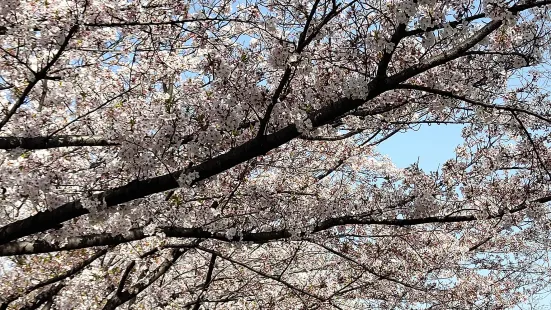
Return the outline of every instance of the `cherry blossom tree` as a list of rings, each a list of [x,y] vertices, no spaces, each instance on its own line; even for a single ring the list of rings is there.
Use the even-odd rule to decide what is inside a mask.
[[[548,287],[551,184],[551,109],[548,68],[551,25],[551,1],[539,0],[136,0],[3,0],[0,4],[0,258],[0,309],[506,309],[529,301]],[[381,142],[425,124],[462,124],[463,142],[438,171],[423,171],[415,165],[401,170],[376,149]]]

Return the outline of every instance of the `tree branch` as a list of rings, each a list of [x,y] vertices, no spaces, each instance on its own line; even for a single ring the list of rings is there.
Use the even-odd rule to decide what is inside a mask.
[[[43,281],[35,285],[31,286],[26,289],[21,293],[8,296],[0,306],[0,310],[6,309],[9,304],[10,303],[25,295],[27,295],[35,290],[46,286],[66,279],[75,275],[81,271],[89,265],[94,261],[107,253],[107,248],[102,250],[98,251],[93,255],[87,259],[76,265],[73,268],[54,277]]]
[[[147,288],[159,278],[166,273],[183,254],[189,250],[189,248],[183,250],[179,249],[172,249],[170,254],[170,258],[166,260],[156,269],[152,277],[151,277],[146,281],[148,282],[138,283],[131,288],[127,291],[117,292],[107,302],[103,308],[103,310],[114,310],[119,306],[136,297],[140,293]]]
[[[300,136],[300,139],[304,140],[319,141],[336,141],[346,139],[362,132],[366,129],[364,128],[360,128],[362,129],[358,129],[350,131],[345,134],[337,136],[312,136],[304,135],[304,134]]]
[[[404,36],[406,25],[404,24],[399,24],[391,38],[390,43],[394,44],[392,50],[384,52],[378,65],[376,75],[376,79],[382,80],[387,77],[388,66],[389,66],[391,60],[395,50],[400,41]]]
[[[117,295],[119,295],[122,291],[124,287],[126,281],[130,273],[134,267],[135,265],[135,261],[132,261],[132,262],[128,264],[122,276],[121,275],[121,279],[119,282],[116,292]]]
[[[282,284],[287,287],[293,290],[301,293],[308,296],[312,297],[321,301],[325,301],[324,299],[299,288],[298,288],[291,284],[278,278],[277,276],[270,275],[263,272],[255,269],[241,262],[235,260],[229,257],[218,252],[201,246],[197,246],[197,249],[208,253],[215,254],[221,258],[228,261],[232,263],[243,267],[261,276],[275,281]]]
[[[478,101],[470,99],[464,96],[457,95],[451,92],[428,87],[424,86],[409,84],[400,84],[395,87],[398,89],[406,89],[417,90],[442,96],[463,101],[474,105],[492,109],[502,110],[510,112],[518,112],[530,115],[551,124],[551,120],[536,113],[520,108],[515,107],[503,106],[488,104]]]
[[[314,127],[322,126],[355,109],[393,87],[418,74],[459,57],[468,50],[501,25],[502,21],[493,21],[485,26],[469,39],[460,44],[452,50],[435,57],[427,62],[413,66],[384,80],[384,84],[378,80],[371,81],[367,86],[367,96],[361,99],[341,98],[310,114],[309,117]],[[293,123],[273,133],[265,136],[261,139],[253,139],[218,156],[185,170],[187,172],[195,172],[199,175],[190,185],[194,184],[225,171],[237,165],[264,154],[298,137],[300,133]],[[82,206],[80,199],[66,204],[54,209],[40,212],[25,219],[14,222],[0,228],[0,244],[4,244],[15,239],[52,228],[64,222],[88,213],[90,212]],[[100,201],[105,201],[105,206],[109,207],[179,187],[178,180],[184,169],[172,173],[139,181],[132,182],[120,187],[109,190],[95,196]],[[380,113],[388,111],[381,108]]]
[[[37,295],[37,296],[33,302],[20,308],[19,310],[34,310],[38,309],[41,305],[52,299],[59,291],[65,287],[66,286],[62,283],[58,283],[60,284],[54,285],[49,289],[44,291]]]
[[[65,136],[41,137],[0,137],[0,149],[6,149],[4,150],[19,148],[30,150],[33,149],[46,149],[63,147],[82,146],[112,146],[119,145],[119,143],[104,138],[99,136],[72,136],[69,135]]]
[[[393,75],[387,79],[387,83],[392,84],[397,84],[428,70],[458,58],[481,41],[487,36],[500,27],[504,23],[500,20],[493,20],[483,27],[471,37],[458,45],[450,51],[443,52],[442,54],[438,55],[423,63],[419,63],[404,70],[399,73]]]
[[[5,125],[16,112],[20,106],[24,103],[26,98],[33,88],[38,82],[44,78],[46,78],[48,70],[55,64],[68,45],[70,40],[78,30],[78,26],[74,24],[70,29],[67,35],[64,40],[61,44],[59,49],[50,61],[38,72],[34,73],[34,77],[25,88],[15,104],[12,107],[5,116],[0,122],[0,129]]]
[[[232,18],[222,18],[198,18],[188,19],[172,20],[156,22],[150,21],[152,22],[143,21],[145,22],[133,21],[109,22],[87,23],[83,24],[83,26],[90,27],[96,27],[100,28],[105,27],[105,28],[120,27],[146,26],[153,26],[176,25],[181,25],[186,23],[214,21],[225,22],[251,23],[250,21]]]
[[[323,248],[329,252],[334,254],[359,266],[369,273],[381,279],[387,280],[387,281],[396,283],[408,288],[421,291],[425,291],[424,289],[404,282],[384,274],[379,273],[372,268],[364,264],[359,262],[348,256],[342,253],[320,243],[309,240],[308,241],[318,246]]]
[[[448,25],[454,28],[461,24],[465,22],[469,22],[488,17],[484,12],[479,14],[473,15],[462,19],[445,23],[440,23],[434,26],[424,29],[416,28],[418,29],[407,30],[404,35],[407,36],[412,36],[422,34],[426,32],[432,31],[444,28],[445,25]],[[528,1],[527,3],[513,6],[508,9],[510,12],[515,13],[523,11],[532,8],[544,6],[551,4],[551,1],[547,0],[543,1],[533,1],[535,2]]]
[[[7,243],[0,248],[0,256],[34,254],[107,245],[112,245],[141,240],[149,236],[144,233],[144,228],[136,228],[125,234],[94,234],[67,238],[62,244],[60,240],[52,243],[40,240],[30,242],[24,241]],[[482,218],[471,215],[449,216],[436,216],[407,219],[375,219],[362,216],[345,216],[323,220],[311,228],[304,227],[304,231],[315,233],[346,225],[383,225],[403,227],[431,224],[437,224],[467,222],[479,220],[490,220],[500,218],[507,213],[518,213],[528,208],[529,204],[523,203],[508,211],[502,209],[499,213]],[[266,232],[244,232],[229,239],[225,232],[211,232],[200,227],[190,228],[166,226],[157,228],[159,232],[164,234],[168,237],[185,238],[212,239],[227,242],[251,242],[260,244],[294,237],[290,231],[285,229]],[[551,201],[551,196],[546,196],[532,201],[536,203],[545,203]],[[404,200],[397,205],[402,205],[410,201]],[[306,236],[307,232],[302,232],[298,237]]]
[[[216,253],[212,253],[208,268],[207,274],[205,280],[205,282],[201,291],[201,292],[197,298],[194,305],[193,310],[198,310],[201,304],[202,297],[203,293],[207,290],[210,285],[217,255]]]
[[[542,168],[543,168],[547,175],[550,179],[551,181],[551,174],[549,170],[547,168],[537,149],[537,147],[534,141],[531,136],[530,132],[528,130],[524,125],[522,122],[514,112],[511,112],[511,113],[515,119],[519,124],[519,125],[523,131],[532,147],[536,155],[536,157]]]

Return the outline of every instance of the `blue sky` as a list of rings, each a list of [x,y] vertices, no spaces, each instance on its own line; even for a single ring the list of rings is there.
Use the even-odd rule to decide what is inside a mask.
[[[405,168],[418,161],[421,169],[426,172],[436,170],[447,160],[454,157],[455,148],[462,143],[461,130],[463,125],[422,125],[418,131],[409,130],[408,132],[400,133],[381,143],[377,149],[380,153],[387,155],[391,158],[395,165],[401,168]]]

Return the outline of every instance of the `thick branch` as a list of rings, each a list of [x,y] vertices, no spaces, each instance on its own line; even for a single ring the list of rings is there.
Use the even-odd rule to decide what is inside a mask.
[[[458,45],[454,48],[430,59],[425,62],[417,64],[400,72],[390,77],[387,82],[398,84],[421,73],[453,60],[462,56],[471,48],[501,26],[503,22],[499,20],[495,20],[488,23],[471,37]]]
[[[424,63],[416,65],[386,79],[384,83],[377,79],[370,82],[367,86],[367,98],[359,99],[342,98],[310,114],[309,117],[314,127],[322,126],[355,109],[396,85],[418,74],[459,57],[465,52],[487,36],[501,25],[502,21],[493,21],[485,26],[472,37],[451,50]],[[264,136],[260,139],[253,139],[231,150],[212,159],[187,169],[188,172],[196,172],[200,175],[193,181],[192,185],[225,171],[237,165],[264,154],[298,137],[300,134],[295,125],[291,124],[272,134]],[[15,239],[50,229],[61,223],[88,213],[79,200],[62,205],[54,210],[40,212],[30,217],[12,223],[0,228],[0,244],[4,244]],[[107,207],[116,205],[157,193],[173,189],[179,186],[177,181],[184,170],[180,170],[170,174],[133,182],[117,188],[111,189],[96,196],[99,201],[104,201]],[[382,112],[386,112],[383,108]]]
[[[193,184],[225,171],[237,165],[264,154],[292,140],[300,135],[294,124],[292,124],[259,140],[253,139],[227,152],[200,164],[189,168],[189,172],[196,171],[199,175]],[[82,206],[79,199],[52,210],[40,212],[30,217],[12,223],[0,228],[0,245],[24,236],[50,229],[61,223],[88,213],[90,212]],[[170,190],[179,187],[177,180],[184,171],[180,170],[173,173],[129,183],[123,186],[106,191],[96,196],[98,201],[104,200],[108,207],[145,197],[152,194]],[[310,117],[314,126],[320,126],[326,124],[334,118],[356,108],[365,102],[365,100],[344,98],[313,113]],[[387,89],[382,88],[371,91],[368,100],[374,97]]]
[[[51,243],[40,240],[29,242],[24,241],[7,243],[0,248],[0,256],[6,256],[28,254],[33,254],[108,245],[114,245],[143,239],[147,237],[142,228],[136,228],[125,234],[99,234],[70,237],[62,243],[55,241]],[[313,233],[324,231],[335,227],[347,225],[384,225],[404,227],[428,224],[469,222],[479,220],[489,220],[499,218],[505,215],[507,211],[503,210],[497,214],[482,218],[478,218],[473,215],[445,216],[436,216],[407,219],[376,219],[359,216],[345,216],[327,219],[319,223],[309,230]],[[286,229],[266,232],[244,232],[240,235],[236,235],[232,238],[228,238],[225,232],[211,232],[202,228],[188,228],[167,226],[158,228],[158,232],[165,234],[167,237],[211,239],[229,242],[251,242],[260,244],[289,238],[293,237],[292,233]],[[521,212],[529,206],[526,202],[509,211],[511,213]],[[532,201],[538,203],[545,203],[551,201],[551,195]],[[408,199],[399,204],[407,204]],[[301,236],[307,234],[302,232]]]
[[[123,289],[127,279],[135,265],[135,261],[132,261],[126,268],[119,282],[116,293],[117,295],[122,293]]]
[[[210,21],[227,22],[250,23],[249,21],[240,19],[219,17],[221,18],[195,18],[189,19],[171,20],[155,22],[153,21],[142,21],[144,22],[136,21],[131,21],[109,22],[102,22],[86,23],[82,25],[89,27],[97,27],[101,28],[106,27],[122,27],[145,26],[153,26],[176,25],[180,25],[188,23],[197,22],[206,22]]]
[[[350,131],[345,134],[337,136],[314,136],[302,135],[301,134],[300,139],[306,140],[319,141],[334,141],[343,140],[363,132],[366,129],[363,128]]]
[[[398,44],[404,36],[404,33],[406,28],[406,24],[399,24],[391,38],[390,42],[394,45],[390,51],[384,52],[380,61],[377,68],[376,79],[382,79],[386,78],[389,65],[395,50]]]
[[[58,135],[60,136],[19,137],[8,136],[4,137],[0,137],[0,149],[11,149],[20,148],[29,150],[36,149],[45,149],[65,147],[92,146],[117,146],[121,143],[110,140],[100,136]],[[189,134],[182,137],[179,144],[185,144],[191,142],[196,138],[196,134]],[[245,122],[239,125],[238,129],[248,128],[255,122]]]
[[[118,143],[98,136],[55,136],[51,137],[0,137],[0,149],[13,149],[17,148],[28,149],[43,149],[78,146],[109,146],[118,145]]]

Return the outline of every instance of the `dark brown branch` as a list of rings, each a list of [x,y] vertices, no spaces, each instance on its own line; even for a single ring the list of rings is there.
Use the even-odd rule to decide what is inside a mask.
[[[115,245],[135,240],[140,240],[146,237],[142,229],[134,229],[123,234],[94,234],[77,237],[68,237],[64,246],[61,242],[52,242],[52,243],[41,240],[33,241],[35,242],[24,241],[8,243],[0,246],[0,255],[4,254],[3,256],[22,254],[41,253],[64,250],[85,248],[103,245]]]
[[[467,17],[463,19],[458,20],[445,23],[440,23],[434,26],[426,28],[427,29],[421,29],[419,28],[405,31],[404,36],[411,36],[420,35],[424,33],[444,28],[445,25],[449,25],[450,27],[455,28],[460,25],[464,22],[469,22],[477,20],[486,17],[486,14],[482,13],[478,14]]]
[[[542,1],[525,1],[528,3],[516,5],[512,7],[508,10],[514,13],[520,12],[531,8],[539,7],[549,5],[551,4],[551,0],[546,0]]]
[[[227,261],[245,268],[265,278],[270,279],[282,284],[287,287],[293,290],[301,293],[308,296],[312,297],[321,301],[325,301],[324,299],[299,288],[287,282],[280,279],[276,276],[270,275],[263,272],[255,269],[243,263],[233,259],[216,251],[200,246],[197,246],[197,249],[208,253],[215,254],[221,258]]]
[[[473,246],[472,245],[469,249],[469,251],[474,251],[476,250],[485,244],[493,238],[491,237],[492,236],[484,238],[484,239]]]
[[[322,126],[361,106],[366,102],[391,89],[395,86],[416,75],[437,66],[458,58],[465,52],[483,39],[501,25],[502,21],[492,21],[470,38],[453,49],[424,63],[413,66],[386,79],[384,84],[375,79],[367,85],[367,96],[362,99],[341,98],[310,114],[309,117],[314,127]],[[199,177],[194,180],[191,185],[225,171],[237,165],[264,154],[298,137],[300,134],[295,125],[291,124],[271,134],[265,136],[261,139],[254,139],[198,165],[191,167],[185,171],[198,173]],[[88,213],[79,200],[67,203],[52,210],[40,212],[25,219],[14,222],[0,228],[0,244],[4,244],[18,238],[51,229],[64,222]],[[120,187],[106,191],[96,196],[99,201],[105,201],[106,208],[179,187],[177,180],[183,172],[183,169],[172,173],[139,181],[132,182]],[[381,113],[387,112],[382,108]]]
[[[390,43],[394,44],[392,50],[384,52],[380,61],[378,65],[376,75],[376,79],[383,80],[387,77],[387,73],[390,62],[398,44],[404,36],[406,25],[404,24],[399,24],[391,38]]]
[[[310,43],[326,24],[341,11],[335,5],[328,14],[323,19],[317,27],[315,27],[311,34],[307,36],[308,29],[311,27],[310,24],[317,9],[320,0],[316,0],[314,3],[303,30],[300,35],[298,43],[295,50],[296,55],[300,55],[302,52]],[[259,131],[258,132],[257,137],[262,137],[265,133],[273,110],[278,101],[282,98],[282,94],[285,86],[288,86],[292,78],[292,69],[289,63],[273,95],[270,104],[267,108],[263,117],[260,121]]]
[[[459,44],[454,48],[430,59],[428,61],[414,65],[398,73],[393,75],[387,79],[392,83],[396,83],[397,84],[405,81],[421,73],[458,58],[463,56],[465,52],[466,52],[477,44],[490,34],[501,26],[503,22],[499,20],[493,20],[487,24],[473,35],[472,37]]]
[[[17,148],[28,149],[43,149],[78,146],[112,146],[119,145],[119,143],[97,136],[55,136],[51,137],[0,137],[0,149],[13,149]]]
[[[209,264],[208,270],[204,285],[204,289],[207,289],[210,285],[212,278],[212,274],[214,269],[216,258],[217,257],[216,254],[212,254],[211,257]]]
[[[0,256],[6,256],[28,254],[33,254],[108,245],[114,245],[143,239],[147,237],[142,228],[138,228],[124,234],[96,234],[68,238],[65,243],[38,241],[30,242],[24,241],[8,243],[0,247]],[[506,214],[507,210],[502,210],[498,213],[484,218],[478,218],[474,215],[444,216],[436,216],[407,219],[376,219],[359,216],[345,216],[327,219],[322,221],[310,229],[304,228],[314,233],[324,231],[335,227],[347,225],[385,225],[403,227],[431,224],[438,224],[468,222],[479,220],[490,220],[500,218]],[[199,227],[195,228],[188,228],[167,226],[158,228],[159,232],[164,233],[167,237],[211,239],[229,242],[251,242],[260,244],[294,237],[287,229],[275,231],[263,232],[245,232],[240,236],[236,235],[232,238],[228,238],[225,232],[210,232]],[[507,212],[518,213],[528,208],[528,203],[523,203]],[[551,201],[551,196],[544,196],[531,202],[544,203]],[[397,205],[403,205],[411,200],[404,200]],[[307,236],[303,231],[299,236]]]
[[[26,305],[20,308],[19,310],[34,310],[39,309],[39,307],[53,298],[61,289],[65,287],[66,286],[62,283],[58,283],[60,284],[53,285],[50,289],[45,290],[42,292],[38,294],[38,295],[31,304]]]
[[[45,149],[65,147],[94,146],[118,146],[120,143],[99,136],[73,135],[61,135],[57,136],[22,137],[0,137],[0,149],[10,150],[11,149],[20,148],[29,150],[38,149]],[[179,144],[185,144],[194,140],[196,135],[190,134],[182,137]],[[250,127],[251,122],[244,122],[237,128],[242,129]]]
[[[331,10],[329,12],[323,19],[314,29],[310,35],[306,37],[302,44],[297,47],[298,52],[301,52],[305,47],[309,45],[312,40],[316,37],[325,25],[331,21],[331,19],[338,15],[355,2],[356,1],[352,1],[347,4],[343,6],[341,6],[335,2],[333,2]]]
[[[151,21],[151,22],[144,21],[144,22],[133,21],[111,22],[85,23],[83,26],[92,27],[96,28],[97,27],[101,28],[102,27],[122,27],[145,26],[153,26],[176,25],[181,25],[186,23],[199,22],[214,21],[227,22],[250,23],[249,21],[239,19],[231,18],[195,18],[191,19],[172,20],[156,22]]]
[[[509,52],[489,51],[469,51],[464,54],[466,55],[488,55],[493,56],[491,55],[508,56],[515,56],[522,57],[526,62],[528,64],[534,59],[528,55],[522,53],[516,52]]]
[[[357,129],[349,132],[345,134],[331,137],[332,136],[314,136],[302,135],[301,134],[300,139],[306,140],[319,141],[336,141],[346,139],[360,133],[364,131],[366,129]]]
[[[297,51],[302,51],[302,49],[307,45],[304,44],[307,37],[307,33],[310,26],[310,24],[316,12],[320,0],[315,0],[315,1],[309,14],[306,21],[304,28],[299,37],[298,43],[297,46]]]
[[[380,273],[375,270],[367,265],[359,262],[348,256],[342,253],[320,243],[308,240],[312,243],[318,246],[323,248],[331,253],[332,253],[359,266],[369,273],[381,279],[396,283],[409,288],[416,290],[424,291],[423,289],[394,278]]]
[[[346,160],[340,159],[334,166],[329,168],[328,170],[323,173],[315,177],[317,181],[318,180],[319,181],[323,179],[329,175],[337,170],[345,161]],[[305,185],[304,187],[306,187]]]
[[[66,123],[62,126],[51,133],[50,133],[48,137],[52,137],[56,135],[63,130],[76,122],[80,121],[82,119],[104,107],[114,101],[122,97],[126,94],[129,93],[138,86],[133,86],[114,96],[105,101],[96,107],[82,114],[75,117],[70,121]]]
[[[482,13],[474,15],[458,20],[444,23],[440,23],[434,26],[423,29],[414,29],[405,31],[405,36],[410,36],[419,35],[428,32],[444,28],[445,25],[449,25],[450,27],[455,28],[465,22],[471,22],[477,20],[482,19],[486,17],[486,13]],[[539,1],[524,3],[526,4],[515,5],[509,8],[509,12],[516,13],[532,8],[544,6],[551,4],[551,1],[546,0],[544,1]]]
[[[551,119],[549,119],[536,113],[521,108],[506,106],[488,104],[478,101],[470,99],[464,96],[457,95],[451,92],[432,88],[424,86],[409,84],[401,84],[395,87],[398,89],[406,89],[417,90],[442,96],[463,101],[477,106],[485,107],[485,108],[501,110],[511,112],[517,112],[527,114],[533,116],[550,124],[551,124]]]
[[[519,125],[523,131],[532,147],[535,153],[537,159],[539,163],[544,170],[547,174],[551,181],[551,174],[542,158],[541,157],[534,141],[531,136],[530,132],[528,130],[524,125],[522,122],[514,112],[511,112],[511,113],[515,119],[519,124]]]
[[[292,70],[290,66],[288,65],[284,72],[279,84],[273,95],[270,103],[266,109],[265,113],[263,117],[259,123],[259,130],[257,136],[258,138],[262,138],[264,135],[271,116],[271,114],[281,95],[285,87],[290,81]]]
[[[294,124],[292,124],[272,134],[266,136],[260,140],[254,139],[234,148],[229,151],[203,163],[189,168],[187,171],[194,171],[200,174],[192,185],[229,169],[239,164],[264,154],[292,140],[300,135]],[[77,200],[63,205],[51,210],[41,212],[22,220],[17,221],[0,228],[0,245],[24,236],[54,228],[61,223],[88,213],[90,212],[82,206],[81,201]],[[104,200],[107,207],[113,206],[133,200],[145,197],[152,194],[170,190],[179,187],[177,180],[184,171],[180,170],[173,173],[129,183],[123,186],[106,191],[96,196],[98,202]],[[365,100],[344,98],[317,111],[310,116],[315,127],[326,124],[336,116],[341,115],[363,104]],[[378,89],[371,92],[369,100],[386,89]]]
[[[363,118],[367,116],[373,116],[381,114],[395,110],[407,104],[409,102],[407,101],[404,102],[396,105],[385,105],[371,109],[367,110],[366,109],[356,110],[349,114],[351,115],[358,116],[358,117]]]
[[[201,292],[197,298],[194,305],[193,310],[198,310],[201,304],[202,297],[203,293],[207,290],[210,285],[212,279],[212,275],[214,268],[217,255],[216,253],[212,253],[208,268],[207,273],[203,287]]]
[[[369,146],[374,146],[379,144],[385,141],[396,134],[402,130],[402,128],[397,128],[379,139],[371,143],[369,143],[375,136],[370,137],[369,139],[361,143],[360,146],[368,145]]]
[[[127,279],[130,273],[134,267],[135,265],[135,261],[132,261],[132,262],[128,264],[122,276],[121,275],[121,279],[119,282],[116,292],[117,295],[121,293],[123,289]]]

